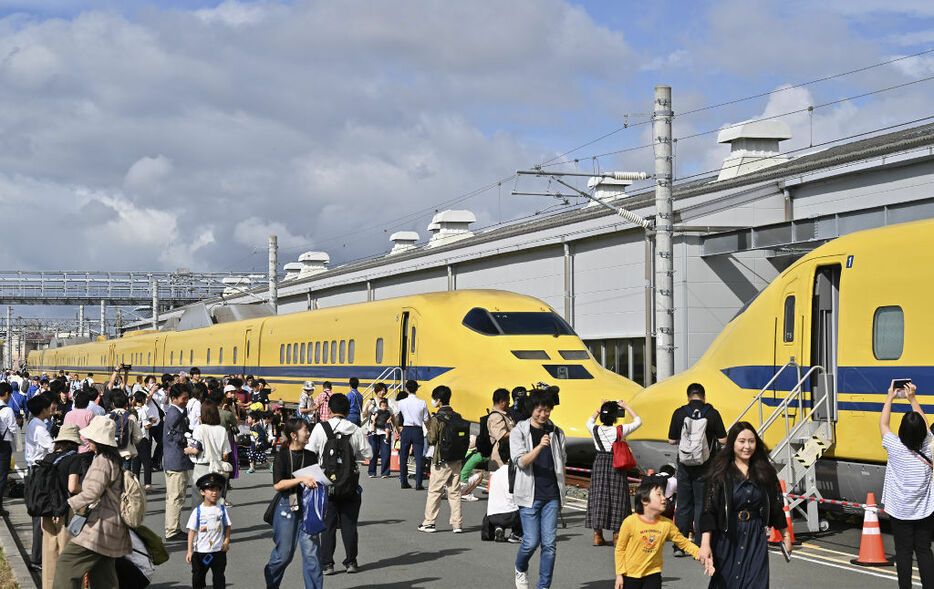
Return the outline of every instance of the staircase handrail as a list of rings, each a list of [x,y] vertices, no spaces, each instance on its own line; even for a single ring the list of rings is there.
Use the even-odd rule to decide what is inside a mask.
[[[763,419],[762,407],[761,400],[765,393],[777,379],[784,370],[790,366],[797,366],[797,363],[793,359],[780,368],[760,391],[750,402],[745,409],[741,412],[730,426],[731,427],[741,420],[745,416],[755,403],[760,402],[759,407],[759,424],[762,425]]]
[[[791,401],[800,398],[803,392],[803,385],[816,370],[824,371],[823,367],[819,365],[815,365],[808,370],[789,393],[775,409],[765,423],[761,425],[757,433],[762,437],[764,433],[778,418],[781,412],[786,411]],[[789,428],[786,422],[786,436],[787,438]],[[802,424],[806,420],[801,420]]]
[[[364,406],[370,398],[375,397],[375,385],[384,380],[388,380],[388,376],[392,376],[391,384],[387,384],[388,391],[401,388],[402,382],[403,369],[398,366],[390,366],[385,369],[376,378],[371,381],[370,385],[366,387],[362,394],[364,401]],[[398,378],[395,376],[398,371],[400,377]]]

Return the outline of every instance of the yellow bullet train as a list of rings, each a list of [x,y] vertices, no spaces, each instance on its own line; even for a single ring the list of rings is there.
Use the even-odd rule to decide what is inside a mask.
[[[107,373],[118,363],[131,364],[130,376],[176,372],[198,366],[205,377],[244,373],[264,378],[277,389],[273,397],[296,403],[304,380],[330,380],[337,391],[347,391],[350,376],[359,377],[362,388],[376,380],[390,380],[393,367],[400,369],[405,379],[416,379],[427,392],[441,383],[450,386],[454,393],[452,405],[467,418],[476,422],[490,405],[493,390],[543,382],[559,386],[561,403],[552,416],[569,437],[569,453],[593,454],[585,423],[603,398],[629,398],[642,387],[602,367],[594,360],[572,328],[543,301],[527,296],[497,290],[463,290],[425,294],[220,324],[195,330],[134,332],[122,338],[33,352],[28,357],[29,370],[58,370]]]
[[[719,408],[727,428],[774,378],[763,396],[765,418],[815,365],[826,369],[828,379],[816,374],[804,382],[803,409],[792,413],[792,426],[814,407],[819,410],[812,419],[829,409],[835,442],[816,465],[817,487],[825,498],[864,501],[867,491],[881,492],[886,458],[877,423],[891,379],[910,378],[917,386],[920,401],[929,418],[934,417],[934,352],[931,334],[934,324],[934,308],[930,301],[934,262],[934,220],[925,220],[858,232],[829,241],[793,263],[732,319],[693,367],[643,390],[631,402],[645,424],[628,439],[641,466],[675,463],[677,448],[667,443],[671,413],[686,402],[686,387],[694,381],[705,385],[708,402]],[[771,448],[780,442],[787,431],[781,421],[768,429],[764,439]],[[893,429],[908,406],[906,401],[896,401]],[[743,418],[758,427],[758,410],[755,406]]]

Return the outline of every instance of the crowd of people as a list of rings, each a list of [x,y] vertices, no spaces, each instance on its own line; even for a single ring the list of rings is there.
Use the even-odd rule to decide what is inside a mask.
[[[101,388],[91,375],[21,376],[0,381],[0,497],[19,429],[25,427],[27,466],[38,481],[49,470],[63,500],[50,511],[34,518],[32,566],[42,571],[43,587],[78,587],[87,573],[91,587],[119,587],[126,570],[151,576],[153,567],[125,562],[140,534],[121,521],[120,506],[124,470],[135,474],[146,491],[151,489],[153,472],[164,471],[166,508],[161,543],[186,542],[193,587],[205,587],[209,573],[214,587],[223,587],[232,525],[231,480],[238,479],[241,453],[251,472],[268,469],[272,474],[272,497],[264,518],[273,526],[273,548],[263,571],[267,588],[279,587],[297,548],[301,550],[304,587],[323,587],[324,577],[334,573],[338,531],[345,551],[341,565],[348,574],[358,572],[358,520],[361,508],[360,464],[368,461],[367,476],[391,478],[391,448],[398,447],[400,488],[426,491],[424,515],[417,531],[437,534],[442,502],[447,500],[451,533],[464,532],[462,502],[478,500],[474,491],[488,471],[487,507],[481,528],[482,540],[518,544],[513,570],[516,589],[528,589],[531,560],[539,552],[538,589],[551,587],[555,567],[558,522],[565,499],[566,436],[550,417],[560,398],[556,387],[496,389],[477,436],[457,409],[456,391],[442,385],[421,396],[418,383],[410,380],[393,397],[384,383],[374,383],[372,396],[365,398],[352,377],[348,394],[334,393],[330,382],[305,382],[296,408],[270,402],[268,383],[248,376],[202,379],[199,370],[126,381],[119,366]],[[642,479],[632,495],[618,454],[624,452],[625,440],[643,421],[625,401],[603,401],[586,423],[595,451],[585,525],[594,534],[593,546],[615,546],[616,587],[661,587],[662,547],[670,539],[676,556],[690,555],[701,563],[712,587],[768,587],[769,576],[765,527],[786,528],[777,476],[766,449],[751,423],[739,422],[726,431],[720,413],[706,401],[704,387],[695,383],[687,388],[687,403],[672,412],[668,442],[678,446],[678,463]],[[934,505],[929,494],[909,513],[896,544],[909,553],[920,535],[931,532],[916,521],[929,521]],[[883,431],[890,454],[906,445],[904,468],[915,465],[907,458],[912,452],[926,457],[927,441],[889,433],[886,420]],[[926,575],[928,554],[918,553],[921,575]],[[413,485],[408,472],[410,454],[414,462]],[[887,493],[907,493],[887,485]],[[315,507],[326,496],[327,509]]]

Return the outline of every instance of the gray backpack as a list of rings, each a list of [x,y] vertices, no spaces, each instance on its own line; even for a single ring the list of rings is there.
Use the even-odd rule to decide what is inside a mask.
[[[711,406],[705,404],[703,408],[691,411],[689,404],[684,407],[687,414],[683,424],[678,448],[679,462],[687,466],[699,466],[705,464],[710,456],[710,446],[707,441],[706,436],[707,420],[706,415]]]

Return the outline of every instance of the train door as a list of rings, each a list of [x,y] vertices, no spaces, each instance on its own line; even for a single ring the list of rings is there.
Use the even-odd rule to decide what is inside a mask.
[[[804,361],[801,354],[803,326],[800,317],[804,304],[799,293],[800,283],[798,278],[794,278],[784,286],[781,306],[774,320],[773,369],[773,375],[782,369],[782,373],[776,380],[771,389],[773,399],[783,398],[787,393],[801,377],[800,367],[792,366],[785,367],[786,364],[792,361],[799,365]]]
[[[825,374],[814,374],[811,380],[813,404],[819,408],[815,412],[815,419],[829,418],[833,421],[837,421],[837,400],[836,393],[838,334],[840,265],[818,266],[815,273],[812,305],[811,346],[811,366],[821,365],[826,370]],[[830,394],[830,415],[828,416],[822,406],[817,404]]]
[[[251,328],[247,328],[244,333],[244,339],[242,347],[243,352],[242,359],[243,374],[247,374],[253,372],[253,368],[257,366],[258,353],[257,343],[255,340],[255,331]]]
[[[400,365],[403,369],[407,379],[418,380],[418,327],[419,319],[417,311],[413,309],[407,309],[403,311],[401,320],[400,361]]]

